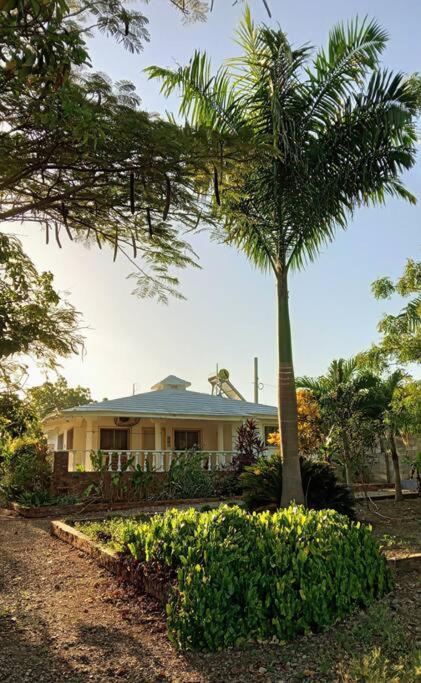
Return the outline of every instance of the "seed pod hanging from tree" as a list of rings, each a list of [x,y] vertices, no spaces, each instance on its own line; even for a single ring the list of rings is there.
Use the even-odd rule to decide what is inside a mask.
[[[47,221],[45,226],[46,228],[46,243],[48,246],[49,242],[49,225]]]
[[[151,212],[149,207],[147,207],[146,212],[147,222],[148,224],[149,234],[151,238],[153,235],[152,223],[151,218]]]
[[[134,233],[132,231],[131,235],[132,239],[133,253],[133,258],[136,259],[137,253],[136,237]]]
[[[61,212],[63,216],[63,220],[66,231],[70,240],[73,241],[73,236],[68,225],[68,220],[67,220],[69,212],[67,208],[64,203],[65,202],[61,202]]]
[[[170,180],[167,174],[165,174],[166,188],[166,196],[164,209],[163,214],[163,220],[166,221],[167,219],[170,207],[171,199],[171,185]]]
[[[55,235],[56,241],[60,249],[62,248],[62,246],[59,237],[59,226],[57,222],[55,222]]]
[[[134,173],[132,170],[130,173],[130,209],[132,214],[136,213],[135,212],[135,180]]]
[[[215,198],[218,205],[219,207],[221,203],[220,198],[219,189],[218,172],[216,167],[214,164],[214,175],[213,173],[214,188]]]
[[[114,243],[114,247],[113,262],[117,261],[116,260],[118,248],[118,230],[117,228],[115,232]]]

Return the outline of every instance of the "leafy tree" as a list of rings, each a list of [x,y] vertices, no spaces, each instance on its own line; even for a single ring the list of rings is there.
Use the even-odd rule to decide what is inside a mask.
[[[9,390],[0,393],[0,447],[2,450],[9,440],[21,437],[28,433],[35,433],[39,431],[38,417],[33,408],[26,399],[22,399],[16,392]]]
[[[67,381],[62,375],[54,382],[47,381],[41,385],[33,387],[27,390],[26,396],[35,413],[42,419],[47,415],[64,409],[86,404],[91,403],[92,399],[90,389],[79,385],[75,387],[70,387]]]
[[[382,337],[377,345],[373,345],[369,351],[361,355],[362,361],[376,368],[383,368],[390,363],[403,364],[411,362],[421,362],[421,262],[417,262],[408,258],[403,275],[394,283],[389,277],[383,277],[372,283],[372,290],[376,299],[389,299],[396,294],[409,300],[405,307],[396,315],[388,314],[383,316],[377,327]]]
[[[205,209],[197,206],[197,182],[191,179],[202,169],[204,152],[200,134],[147,114],[139,109],[140,100],[132,84],[125,81],[112,85],[105,75],[88,73],[82,68],[90,64],[85,38],[88,30],[82,20],[86,18],[91,31],[99,30],[111,35],[131,51],[139,51],[147,37],[144,15],[126,10],[126,3],[115,0],[96,2],[78,2],[71,7],[61,0],[40,4],[34,0],[24,3],[12,0],[0,18],[0,88],[2,95],[0,102],[0,222],[30,222],[43,226],[47,245],[54,238],[61,248],[68,239],[111,249],[115,260],[120,253],[134,263],[135,293],[165,300],[176,291],[177,281],[170,268],[194,265],[197,259],[180,231],[194,228],[201,216],[205,221]]]
[[[253,25],[248,9],[238,32],[238,41],[244,53],[212,74],[207,54],[196,51],[187,66],[172,70],[154,66],[149,68],[149,77],[162,79],[163,94],[181,91],[180,113],[194,126],[207,132],[209,147],[214,155],[214,179],[215,213],[221,222],[220,238],[242,250],[256,266],[274,274],[277,295],[279,379],[278,401],[281,448],[284,464],[283,504],[304,501],[298,453],[297,413],[289,309],[288,280],[290,272],[315,259],[321,248],[334,239],[337,228],[346,228],[353,213],[358,206],[381,202],[391,195],[414,202],[415,198],[403,186],[399,173],[414,164],[416,136],[414,121],[418,96],[412,80],[380,68],[379,59],[387,43],[387,33],[374,21],[353,21],[346,27],[338,24],[330,33],[327,49],[321,49],[312,57],[310,47],[293,48],[282,31]],[[244,145],[244,163],[233,162],[225,152],[227,142],[233,140]]]
[[[53,276],[50,272],[39,273],[32,262],[25,254],[18,240],[0,233],[0,369],[2,382],[8,385],[18,370],[25,371],[25,367],[20,361],[21,355],[29,355],[51,368],[56,367],[57,356],[66,357],[80,350],[82,345],[82,338],[79,333],[80,315],[53,287]]]

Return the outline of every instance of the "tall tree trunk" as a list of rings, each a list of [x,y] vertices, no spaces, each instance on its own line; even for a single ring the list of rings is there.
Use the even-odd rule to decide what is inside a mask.
[[[298,444],[297,407],[296,390],[292,354],[291,334],[288,297],[287,273],[283,271],[278,273],[277,280],[278,324],[278,359],[279,363],[278,376],[278,413],[280,440],[280,449],[283,460],[283,477],[281,507],[287,507],[293,500],[298,504],[304,503],[304,497],[300,468]]]
[[[351,451],[349,443],[348,435],[345,429],[342,429],[342,440],[344,455],[344,463],[346,484],[349,485],[351,482],[352,477],[351,476],[351,470],[350,466],[351,458]]]
[[[386,473],[386,477],[387,483],[391,483],[391,475],[390,464],[389,455],[387,451],[383,436],[381,434],[379,437],[380,450],[384,458]]]
[[[395,501],[399,501],[403,500],[403,499],[400,470],[399,462],[399,458],[396,446],[395,438],[393,433],[391,430],[390,435],[390,440],[391,454],[394,471],[395,481]]]

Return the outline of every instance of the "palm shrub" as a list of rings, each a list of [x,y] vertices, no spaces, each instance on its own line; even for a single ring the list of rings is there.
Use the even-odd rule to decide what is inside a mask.
[[[352,492],[348,487],[337,480],[333,469],[330,465],[323,463],[300,458],[300,467],[305,497],[305,504],[310,508],[318,510],[327,509],[332,509],[355,520],[355,501]],[[268,457],[261,457],[255,465],[246,468],[240,479],[243,487],[243,496],[248,510],[271,509],[276,509],[280,507],[282,498],[283,476],[283,467],[282,458],[278,452]]]
[[[192,509],[180,511],[174,509],[128,530],[125,540],[127,553],[137,562],[151,563],[154,567],[162,565],[174,578],[167,607],[169,637],[179,648],[195,650],[216,650],[258,639],[290,638],[297,634],[327,627],[359,606],[367,606],[391,587],[391,575],[370,528],[353,523],[335,512],[306,510],[302,507],[292,507],[273,513],[250,514],[237,507],[222,506],[217,510],[198,512]]]
[[[207,54],[196,51],[187,66],[172,70],[156,66],[148,68],[150,77],[162,79],[162,92],[167,96],[178,90],[181,95],[180,113],[194,127],[206,132],[211,157],[215,214],[220,226],[217,237],[243,251],[254,265],[274,275],[278,314],[278,401],[281,450],[284,462],[283,504],[305,500],[300,474],[297,426],[297,411],[289,307],[289,273],[315,259],[322,247],[333,240],[338,228],[345,229],[354,211],[360,206],[384,202],[388,195],[415,202],[414,198],[402,184],[400,173],[414,165],[416,138],[415,121],[418,103],[416,80],[380,68],[380,57],[387,44],[387,33],[374,21],[353,21],[348,26],[336,25],[330,33],[327,48],[313,53],[309,46],[294,48],[282,30],[254,25],[248,9],[238,31],[237,41],[243,51],[240,57],[230,60],[213,75]]]

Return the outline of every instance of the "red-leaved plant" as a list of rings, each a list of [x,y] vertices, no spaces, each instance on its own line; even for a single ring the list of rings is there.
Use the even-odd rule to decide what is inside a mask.
[[[259,456],[265,451],[265,444],[261,437],[260,433],[254,420],[250,418],[238,428],[236,442],[235,446],[236,454],[233,459],[232,463],[235,470],[239,472],[243,471],[244,467],[254,464]]]

